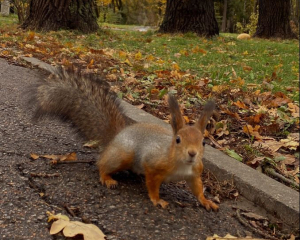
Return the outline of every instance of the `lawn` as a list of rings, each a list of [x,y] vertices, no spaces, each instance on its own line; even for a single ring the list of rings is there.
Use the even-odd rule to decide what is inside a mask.
[[[174,92],[180,102],[186,122],[194,122],[204,102],[209,98],[214,98],[217,103],[218,116],[213,119],[206,135],[210,140],[212,145],[240,161],[260,171],[265,171],[270,167],[288,179],[299,185],[299,44],[297,40],[267,40],[261,39],[237,40],[237,34],[225,34],[209,39],[199,37],[192,33],[171,35],[158,33],[154,30],[140,32],[138,26],[124,26],[106,24],[96,33],[87,35],[63,30],[55,32],[42,32],[24,31],[16,27],[17,19],[13,17],[6,18],[0,17],[0,56],[21,64],[25,64],[20,56],[32,56],[52,64],[58,63],[66,66],[72,64],[79,66],[86,72],[98,73],[105,76],[112,84],[112,88],[124,99],[165,120],[168,120],[168,108],[166,104],[166,92]]]

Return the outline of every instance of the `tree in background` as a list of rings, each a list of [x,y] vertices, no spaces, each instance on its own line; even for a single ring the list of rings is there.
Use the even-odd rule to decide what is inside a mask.
[[[296,36],[291,30],[289,18],[291,11],[291,0],[275,0],[277,1],[269,0],[258,0],[259,10],[259,14],[257,28],[254,37],[267,38],[295,38]]]
[[[183,33],[190,32],[194,32],[201,36],[210,37],[219,34],[219,29],[218,24],[215,17],[214,6],[213,1],[209,0],[167,0],[166,10],[164,18],[159,30],[160,32],[167,33],[174,33],[179,32]]]
[[[28,15],[21,27],[25,29],[40,30],[47,31],[51,30],[66,29],[75,29],[80,31],[86,33],[94,32],[99,29],[97,22],[97,17],[99,16],[96,4],[94,0],[77,1],[75,0],[50,0],[46,1],[42,0],[31,0],[30,2]]]
[[[11,0],[11,2],[13,5],[17,13],[18,17],[19,23],[22,24],[28,15],[28,9],[29,11],[28,4],[29,0]]]
[[[122,24],[126,24],[145,25],[157,26],[161,21],[164,11],[166,0],[97,0],[98,4],[100,7],[100,21],[103,22]]]

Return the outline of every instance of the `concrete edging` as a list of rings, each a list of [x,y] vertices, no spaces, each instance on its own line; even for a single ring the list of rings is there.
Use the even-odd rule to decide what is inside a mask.
[[[219,180],[234,180],[236,187],[243,196],[254,203],[262,207],[279,218],[286,223],[296,228],[299,228],[299,194],[298,192],[247,166],[228,156],[222,152],[209,146],[206,146],[203,162],[206,169],[210,170]],[[150,122],[159,124],[166,127],[170,127],[168,124],[150,114],[127,103],[122,100],[122,106],[129,117],[138,122]],[[23,57],[24,60],[32,64],[50,72],[54,72],[52,66],[34,58]]]

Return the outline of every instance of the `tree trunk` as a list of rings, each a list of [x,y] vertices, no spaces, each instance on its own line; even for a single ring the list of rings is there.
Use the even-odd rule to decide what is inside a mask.
[[[1,15],[4,16],[8,16],[10,12],[10,2],[9,0],[5,0],[1,2]]]
[[[48,31],[52,30],[55,31],[61,29],[75,29],[80,31],[86,33],[94,32],[99,29],[97,22],[97,17],[99,16],[96,4],[94,0],[31,0],[29,7],[29,12],[28,16],[24,22],[21,27],[25,29],[29,29],[43,31]]]
[[[267,38],[296,38],[296,35],[292,33],[289,20],[290,10],[290,0],[275,0],[277,1],[269,0],[258,0],[259,10],[259,14],[256,33],[255,32],[254,37]]]
[[[223,9],[222,24],[221,30],[222,32],[226,32],[227,16],[227,8],[228,4],[227,0],[224,0]]]
[[[219,34],[219,30],[217,22],[215,16],[214,8],[214,4],[212,0],[167,0],[166,10],[164,18],[159,30],[160,32],[167,33],[174,33],[178,32],[183,33],[190,32],[194,32],[201,36],[210,37]]]

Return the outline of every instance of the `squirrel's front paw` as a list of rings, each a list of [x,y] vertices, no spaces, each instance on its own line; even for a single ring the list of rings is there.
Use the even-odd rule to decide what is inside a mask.
[[[218,211],[219,208],[220,207],[211,201],[206,199],[206,200],[201,202],[201,204],[205,207],[207,211],[210,211],[212,208],[214,211]]]
[[[166,208],[169,203],[161,199],[157,200],[150,200],[153,202],[154,206],[160,205],[162,208]]]
[[[104,178],[105,177],[100,177],[100,181],[102,185],[106,185],[107,188],[115,188],[118,184],[118,182],[110,177],[111,176],[107,176]]]

